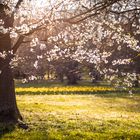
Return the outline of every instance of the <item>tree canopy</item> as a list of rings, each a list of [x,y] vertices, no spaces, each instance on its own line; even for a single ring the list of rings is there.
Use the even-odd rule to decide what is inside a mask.
[[[11,63],[14,59],[15,62],[15,56],[19,48],[24,52],[24,47],[32,47],[29,49],[32,53],[38,46],[37,52],[44,50],[47,52],[37,56],[33,64],[35,68],[38,68],[38,61],[42,61],[42,57],[45,57],[48,61],[53,60],[58,60],[62,58],[68,58],[73,59],[67,62],[77,66],[77,62],[84,61],[94,65],[94,66],[98,72],[111,81],[118,78],[117,84],[123,83],[131,88],[132,85],[130,81],[135,81],[139,75],[140,69],[137,65],[139,62],[140,40],[140,0],[0,0],[0,92],[2,92],[0,95],[0,112],[1,112],[10,108],[13,112],[13,118],[21,118],[20,114],[16,105],[13,80],[11,69]],[[6,94],[9,99],[10,100],[2,101]],[[23,58],[27,55],[25,52]],[[12,90],[12,98],[10,95]]]

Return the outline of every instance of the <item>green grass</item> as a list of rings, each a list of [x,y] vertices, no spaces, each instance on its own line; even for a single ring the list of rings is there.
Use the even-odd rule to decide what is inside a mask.
[[[17,98],[18,105],[23,116],[26,122],[29,126],[28,130],[19,129],[17,127],[13,129],[9,128],[9,133],[5,133],[0,139],[3,140],[139,140],[140,138],[140,95],[135,93],[132,97],[131,95],[124,93],[125,94],[115,93],[102,94],[80,95],[75,94],[69,95],[59,95],[35,94],[37,95],[29,94],[22,94],[18,93]]]

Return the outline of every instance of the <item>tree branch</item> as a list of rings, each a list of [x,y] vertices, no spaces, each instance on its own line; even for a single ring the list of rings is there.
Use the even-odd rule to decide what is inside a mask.
[[[16,4],[15,8],[18,9],[19,7],[23,1],[24,0],[18,0],[17,4]]]
[[[17,50],[23,41],[25,37],[26,36],[21,35],[18,39],[14,46],[12,48],[14,55],[17,51]]]
[[[124,11],[122,11],[118,12],[120,11],[115,11],[111,10],[110,12],[114,13],[115,14],[122,14],[135,11],[140,11],[140,8],[134,8],[136,9],[131,9]]]

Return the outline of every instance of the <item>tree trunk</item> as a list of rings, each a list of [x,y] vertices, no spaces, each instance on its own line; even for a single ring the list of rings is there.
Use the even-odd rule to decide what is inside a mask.
[[[17,119],[22,119],[22,118],[17,107],[16,101],[15,92],[14,82],[11,69],[9,65],[7,64],[2,71],[2,73],[0,75],[0,122],[16,122],[19,120]]]
[[[12,45],[11,44],[11,40],[10,35],[9,33],[5,34],[0,33],[0,53],[6,52],[6,56],[5,57],[1,57],[0,55],[0,122],[10,122],[8,121],[17,122],[19,118],[20,119],[22,120],[22,118],[17,107],[15,93],[15,89],[13,77],[11,67],[10,69],[10,64],[9,64],[11,60],[12,56],[10,53]],[[13,22],[14,18],[13,15],[10,15],[10,16],[6,14],[6,10],[8,10],[8,7],[5,5],[0,4],[0,20],[1,18],[4,22],[4,23],[3,27],[6,28],[13,27]]]
[[[11,68],[9,64],[12,58],[11,56],[12,56],[9,52],[11,49],[11,40],[9,35],[8,35],[2,39],[0,39],[0,53],[3,53],[4,50],[6,53],[6,57],[4,58],[0,57],[0,122],[8,121],[17,122],[19,118],[20,119],[22,120],[22,118],[17,107],[15,93],[15,89],[13,76]]]
[[[78,81],[77,76],[74,72],[68,72],[66,75],[68,81],[67,84],[70,85],[76,85],[77,83],[77,79]]]

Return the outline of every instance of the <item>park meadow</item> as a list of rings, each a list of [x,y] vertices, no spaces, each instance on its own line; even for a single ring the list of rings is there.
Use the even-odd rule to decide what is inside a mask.
[[[118,90],[110,86],[102,85],[95,85],[87,83],[83,83],[80,85],[72,86],[68,86],[58,83],[43,83],[39,84],[32,83],[28,84],[17,84],[16,88],[17,100],[18,105],[27,124],[29,128],[27,130],[22,129],[17,126],[15,127],[9,126],[5,126],[5,130],[1,136],[1,140],[52,140],[113,140],[140,140],[140,98],[139,89],[136,90],[134,94],[130,95],[128,91]]]

